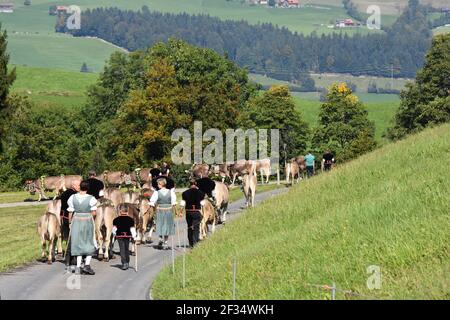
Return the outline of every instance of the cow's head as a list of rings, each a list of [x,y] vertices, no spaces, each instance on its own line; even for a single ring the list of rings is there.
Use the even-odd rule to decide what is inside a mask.
[[[32,195],[34,195],[36,192],[36,185],[34,181],[32,180],[26,180],[25,183],[25,188],[24,186],[25,191],[31,192],[29,193]]]

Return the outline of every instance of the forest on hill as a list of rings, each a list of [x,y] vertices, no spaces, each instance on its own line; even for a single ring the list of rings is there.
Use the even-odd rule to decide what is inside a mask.
[[[310,34],[306,36],[301,34],[293,33],[286,28],[280,28],[269,23],[251,25],[244,21],[224,21],[205,15],[167,14],[151,11],[145,6],[139,11],[121,10],[117,8],[99,8],[86,10],[82,17],[83,29],[73,31],[74,36],[96,36],[132,51],[147,48],[160,41],[166,41],[171,37],[176,37],[196,46],[211,48],[253,73],[264,74],[272,78],[297,82],[307,89],[314,89],[314,83],[306,73],[349,73],[355,75],[414,77],[416,72],[423,64],[425,54],[430,45],[432,36],[430,23],[427,17],[427,9],[416,0],[410,0],[409,5],[395,23],[383,33],[362,35],[357,33],[353,37],[340,33],[325,35]],[[64,22],[64,17],[60,18],[55,29],[60,32],[67,32]]]

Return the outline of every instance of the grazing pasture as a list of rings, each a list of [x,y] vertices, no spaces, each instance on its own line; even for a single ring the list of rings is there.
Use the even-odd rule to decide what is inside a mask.
[[[12,92],[27,96],[39,106],[53,106],[51,105],[73,108],[82,106],[86,100],[86,91],[89,85],[94,84],[98,78],[98,74],[90,73],[84,73],[59,69],[55,69],[36,67],[26,67],[20,66],[16,66],[17,74],[17,78],[12,87]]]
[[[25,206],[9,208],[0,208],[0,231],[2,235],[0,239],[0,272],[29,263],[40,257],[40,241],[37,232],[37,220],[44,212],[45,205],[37,206]]]

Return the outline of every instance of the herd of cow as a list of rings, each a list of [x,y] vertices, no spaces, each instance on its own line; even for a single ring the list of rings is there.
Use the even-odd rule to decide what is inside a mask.
[[[95,225],[95,234],[98,246],[98,258],[108,261],[111,256],[114,240],[112,236],[113,221],[117,214],[116,208],[122,203],[131,204],[129,215],[134,218],[137,235],[137,239],[130,249],[132,253],[136,250],[136,246],[142,243],[151,242],[152,234],[155,229],[155,208],[149,205],[152,190],[150,169],[140,169],[129,174],[122,172],[105,172],[96,178],[104,183],[103,197],[98,200],[97,211],[94,221]],[[229,187],[223,182],[228,178],[233,186],[237,178],[242,182],[242,188],[246,201],[247,206],[254,206],[258,171],[261,175],[261,183],[267,183],[272,172],[271,168],[270,159],[253,161],[238,161],[230,165],[220,165],[194,164],[187,172],[191,178],[199,179],[213,176],[220,177],[222,181],[216,181],[212,199],[207,199],[202,211],[203,216],[200,226],[200,239],[205,238],[208,232],[208,225],[212,226],[212,232],[214,232],[216,224],[225,223],[229,198]],[[27,190],[31,193],[39,192],[39,200],[46,197],[44,191],[54,191],[56,195],[51,202],[47,204],[44,215],[39,218],[38,229],[42,246],[42,258],[51,264],[54,259],[54,246],[57,245],[57,253],[62,254],[62,241],[67,239],[61,239],[61,201],[56,198],[59,193],[71,187],[73,180],[81,180],[82,176],[72,175],[61,176],[59,177],[43,177],[39,179],[27,181]],[[305,167],[303,157],[297,157],[289,161],[285,168],[287,183],[290,177],[299,179],[301,173]],[[129,189],[125,192],[120,191],[121,186],[136,186],[139,191],[135,192]]]

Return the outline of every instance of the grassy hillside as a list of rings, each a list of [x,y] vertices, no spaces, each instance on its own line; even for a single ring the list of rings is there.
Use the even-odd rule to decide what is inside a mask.
[[[83,105],[86,101],[86,97],[85,93],[88,86],[96,82],[98,74],[77,72],[55,69],[42,68],[32,67],[16,66],[17,70],[17,78],[12,88],[13,92],[29,96],[31,100],[42,106],[49,105],[54,105],[68,107],[75,107]]]
[[[98,39],[88,38],[78,38],[66,35],[48,34],[10,33],[8,37],[8,48],[11,58],[10,62],[14,64],[50,68],[67,69],[65,70],[79,71],[84,61],[90,69],[95,72],[100,72],[103,68],[105,62],[113,52],[119,50],[114,46]]]
[[[450,210],[449,157],[450,123],[410,137],[397,143],[388,145],[343,166],[328,174],[323,174],[292,188],[289,193],[267,201],[255,209],[250,210],[202,243],[186,257],[186,289],[182,288],[182,260],[177,259],[174,276],[169,267],[160,273],[153,286],[152,294],[155,299],[230,299],[232,290],[232,262],[237,259],[237,299],[330,299],[330,292],[311,285],[331,285],[334,281],[339,289],[345,289],[365,296],[349,296],[338,290],[336,299],[365,299],[369,297],[383,299],[449,299],[450,231]],[[372,264],[381,268],[381,289],[372,291],[367,288],[368,268]]]

